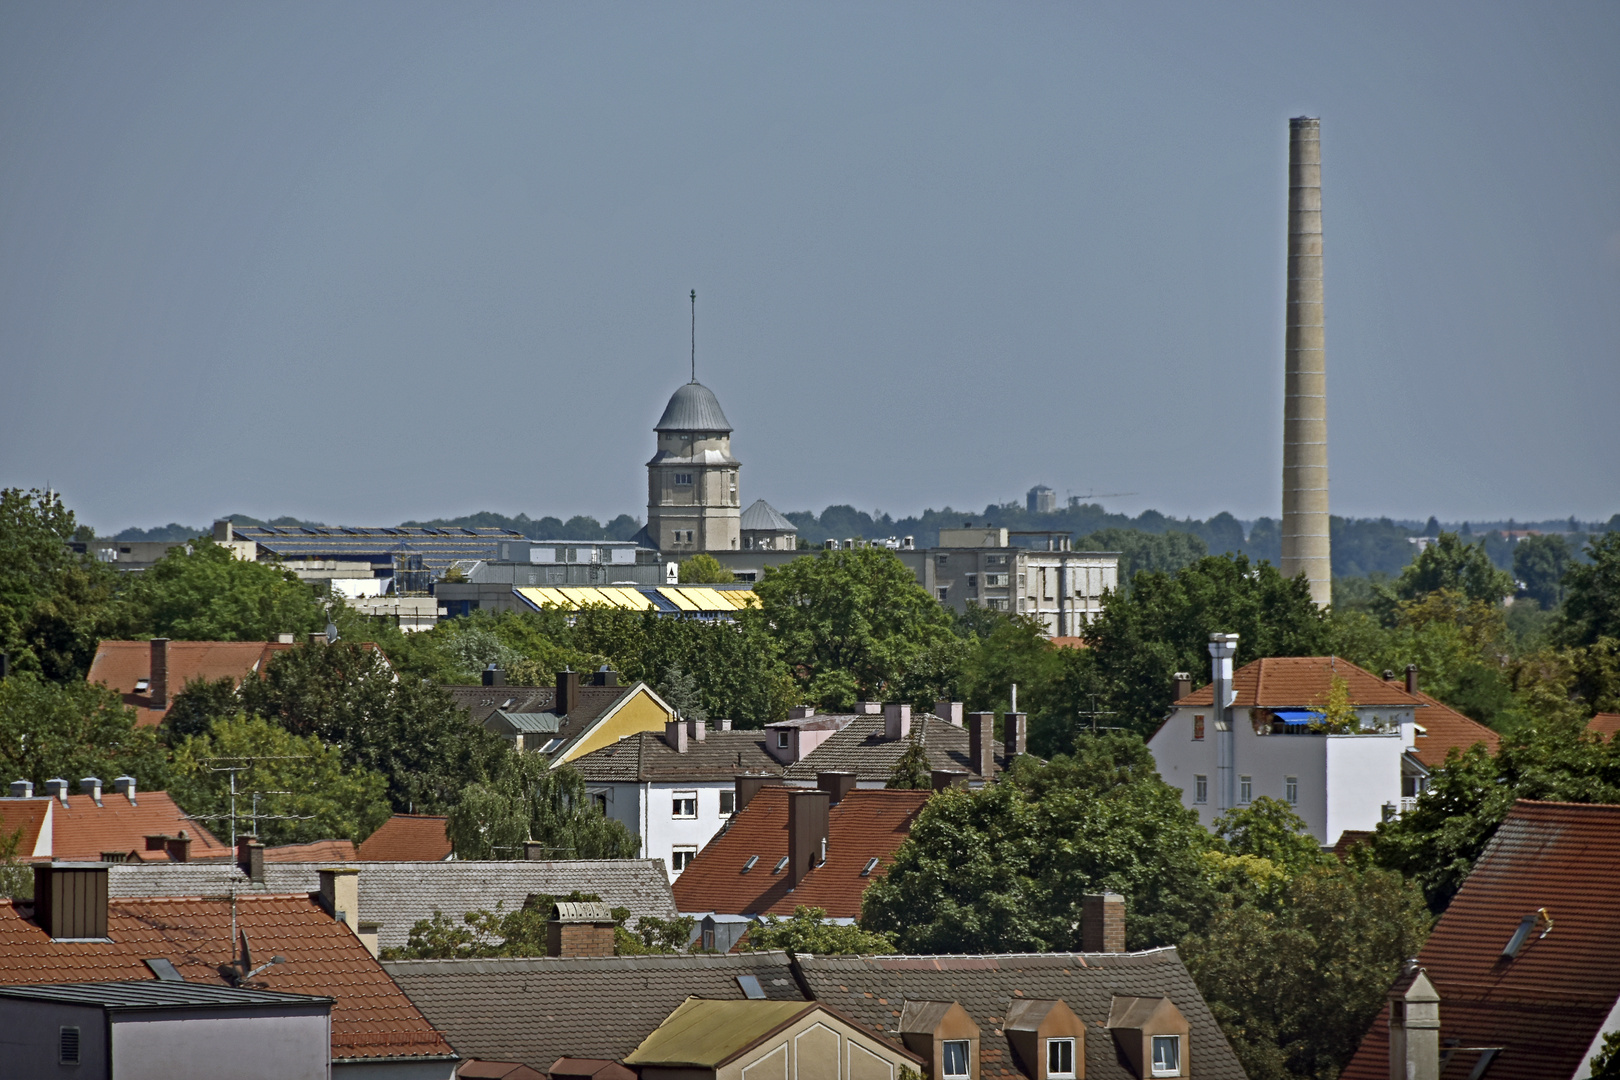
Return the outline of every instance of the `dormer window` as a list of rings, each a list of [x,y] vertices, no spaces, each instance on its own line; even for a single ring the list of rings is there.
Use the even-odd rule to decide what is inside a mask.
[[[1177,1035],[1154,1035],[1152,1039],[1152,1076],[1159,1077],[1181,1075],[1181,1037]]]
[[[971,1075],[970,1056],[970,1040],[948,1040],[942,1044],[942,1077],[946,1080],[970,1080]]]
[[[1068,1080],[1075,1076],[1075,1040],[1071,1038],[1054,1038],[1046,1040],[1047,1056],[1047,1068],[1046,1072],[1048,1080]]]
[[[776,745],[778,749],[788,749],[790,744],[790,733],[786,730],[778,730],[776,733]]]

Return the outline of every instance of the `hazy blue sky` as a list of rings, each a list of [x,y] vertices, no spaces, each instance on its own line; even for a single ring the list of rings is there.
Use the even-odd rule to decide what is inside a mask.
[[[0,3],[0,485],[53,485],[102,530],[241,512],[371,524],[478,510],[643,515],[652,423],[688,368],[688,290],[698,290],[698,372],[733,420],[745,503],[762,495],[784,511],[842,502],[900,513],[1013,499],[1037,481],[1063,492],[1139,492],[1106,503],[1127,511],[1278,513],[1287,118],[1323,118],[1332,507],[1338,514],[1462,518],[1609,517],[1620,499],[1620,4],[734,4],[91,3]]]

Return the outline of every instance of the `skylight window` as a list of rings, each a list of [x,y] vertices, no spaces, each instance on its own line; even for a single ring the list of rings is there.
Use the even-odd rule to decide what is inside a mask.
[[[740,872],[745,874],[752,870],[757,864],[760,857],[756,854],[750,856],[745,863]]]
[[[1511,960],[1520,955],[1530,942],[1532,934],[1538,923],[1545,921],[1545,927],[1535,940],[1545,937],[1553,927],[1553,921],[1544,907],[1523,918],[1500,955],[1502,960]]]
[[[766,995],[757,977],[751,974],[736,975],[736,980],[747,999],[754,1000],[765,999]]]
[[[787,865],[789,861],[789,856],[783,855],[775,866],[772,872],[773,874],[780,873]]]
[[[870,858],[861,872],[861,876],[869,876],[876,868],[879,862],[879,858],[875,856]]]

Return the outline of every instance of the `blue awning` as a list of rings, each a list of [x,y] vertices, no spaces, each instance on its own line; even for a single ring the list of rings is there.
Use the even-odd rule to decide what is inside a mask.
[[[1325,714],[1317,711],[1296,709],[1279,709],[1272,712],[1275,716],[1286,723],[1293,724],[1303,724],[1322,720]]]

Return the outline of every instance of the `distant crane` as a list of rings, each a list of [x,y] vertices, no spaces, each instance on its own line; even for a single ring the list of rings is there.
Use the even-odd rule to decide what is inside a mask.
[[[1091,492],[1081,495],[1067,494],[1068,505],[1073,506],[1087,500],[1105,498],[1134,496],[1140,494],[1135,492],[1121,493],[1102,493]]]

